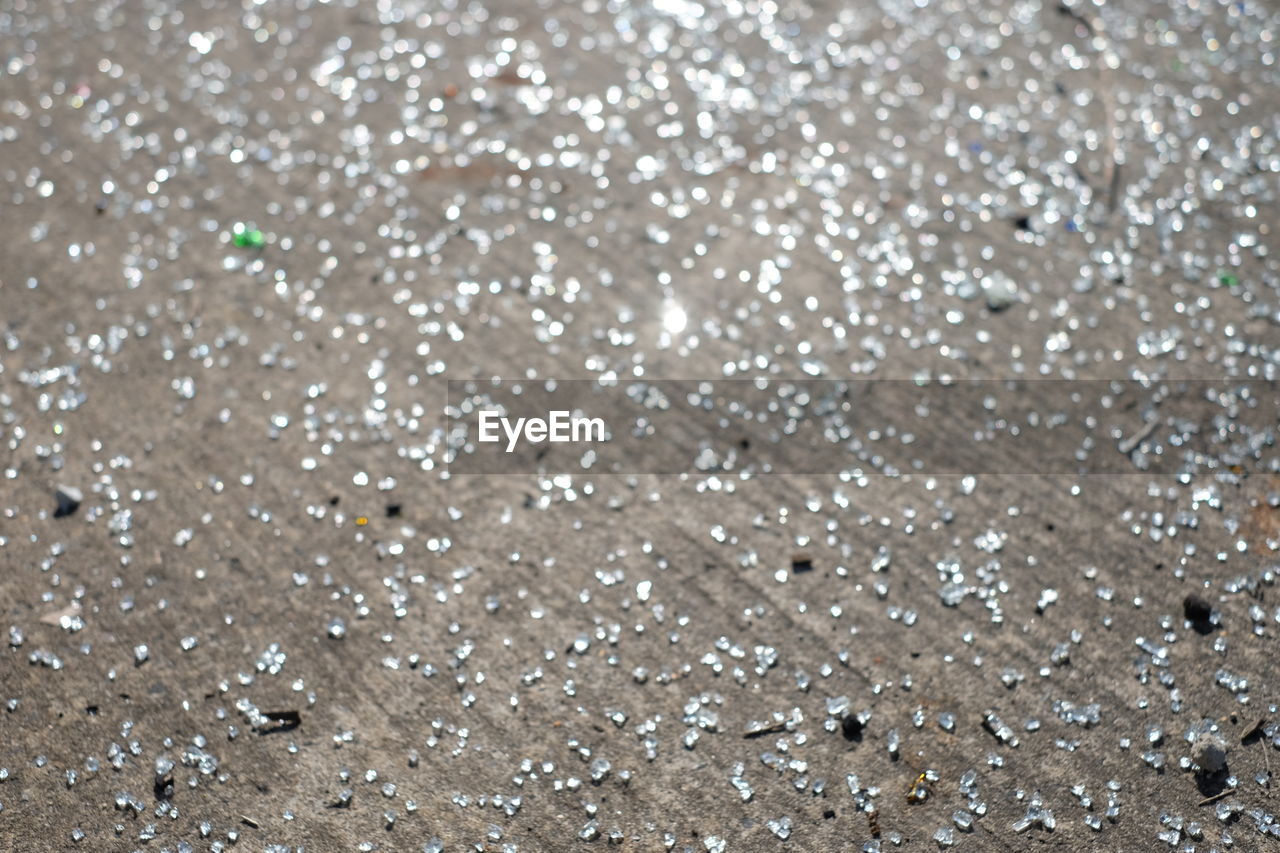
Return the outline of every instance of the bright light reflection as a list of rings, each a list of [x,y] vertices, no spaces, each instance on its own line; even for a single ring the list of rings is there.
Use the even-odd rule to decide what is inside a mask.
[[[678,334],[685,330],[688,320],[686,313],[683,308],[670,300],[665,300],[663,309],[662,322],[664,330],[668,333],[673,335]]]

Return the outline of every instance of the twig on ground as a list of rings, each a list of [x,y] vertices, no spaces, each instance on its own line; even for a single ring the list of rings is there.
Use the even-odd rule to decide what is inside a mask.
[[[1120,161],[1116,136],[1116,109],[1110,65],[1108,61],[1110,42],[1107,38],[1101,20],[1062,1],[1058,8],[1059,12],[1081,24],[1092,37],[1102,38],[1105,47],[1099,51],[1099,93],[1102,100],[1106,122],[1105,144],[1107,156],[1106,172],[1103,183],[1107,188],[1106,210],[1108,214],[1115,210],[1122,187],[1122,165]]]

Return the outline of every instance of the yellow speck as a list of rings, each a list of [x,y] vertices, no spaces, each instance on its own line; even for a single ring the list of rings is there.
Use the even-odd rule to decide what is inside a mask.
[[[926,773],[921,773],[908,791],[906,796],[908,803],[917,803],[924,802],[928,798],[930,791],[930,787]]]
[[[361,527],[366,526],[369,522],[368,517],[362,515],[356,518],[356,525]]]

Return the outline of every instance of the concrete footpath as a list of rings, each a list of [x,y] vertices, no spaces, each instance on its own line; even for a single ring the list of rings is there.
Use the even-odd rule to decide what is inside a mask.
[[[0,21],[0,851],[184,851],[937,850],[1266,850],[1278,844],[1280,471],[1274,438],[1278,355],[1276,6],[1250,3],[985,3],[599,2],[217,2],[6,0]],[[505,475],[450,473],[447,381],[614,379],[649,407],[644,380],[775,379],[747,432],[731,396],[711,395],[687,465],[611,473],[578,452],[555,471],[526,456]],[[1031,415],[1004,416],[1029,398],[1001,385],[975,401],[1005,441],[996,452],[904,394],[867,414],[776,380],[1042,380]],[[1044,470],[1045,443],[1016,435],[1051,426],[1083,379],[1117,381],[1066,457],[1119,473]],[[788,421],[822,425],[817,448],[767,471],[758,460],[788,443]],[[1212,380],[1210,393],[1179,390],[1175,379]]]

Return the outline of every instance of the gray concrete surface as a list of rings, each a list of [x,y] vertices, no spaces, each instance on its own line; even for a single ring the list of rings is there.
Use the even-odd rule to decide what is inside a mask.
[[[686,3],[82,2],[8,0],[0,5],[0,438],[0,769],[0,848],[17,851],[138,850],[476,850],[935,850],[940,828],[963,850],[1267,850],[1275,839],[1277,563],[1280,529],[1275,443],[1264,429],[1233,431],[1176,475],[1007,476],[1003,458],[961,477],[887,476],[834,455],[831,476],[446,476],[442,410],[445,379],[738,376],[1206,379],[1274,383],[1277,364],[1275,7],[1265,4]],[[1228,748],[1226,773],[1195,772],[1191,738],[1214,725]],[[1217,614],[1202,634],[1186,617],[1185,597],[1198,594]],[[1013,829],[1038,794],[1057,825]],[[84,493],[75,513],[53,517],[60,484]],[[983,728],[992,710],[1016,732],[1016,747]],[[264,232],[261,249],[234,245],[237,222]],[[843,736],[843,716],[869,711],[860,741]],[[743,735],[776,712],[790,723],[756,738]],[[689,318],[678,334],[663,327],[673,304]],[[260,714],[299,711],[296,727]],[[942,601],[959,571],[962,600]],[[1176,455],[1163,427],[1150,443]],[[907,794],[928,773],[927,799]]]

